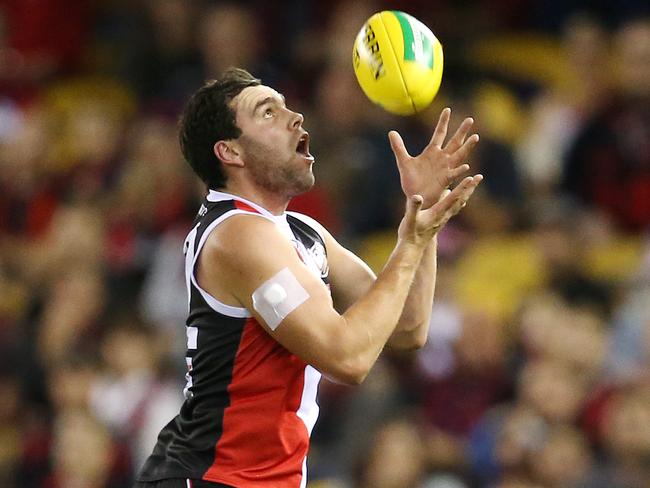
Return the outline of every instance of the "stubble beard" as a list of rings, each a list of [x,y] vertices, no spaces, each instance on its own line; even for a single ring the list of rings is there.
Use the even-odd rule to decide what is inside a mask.
[[[255,184],[271,192],[283,195],[289,199],[308,191],[313,187],[315,180],[314,176],[307,166],[300,168],[296,163],[294,157],[281,155],[279,150],[275,148],[268,148],[247,138],[241,142],[244,142],[246,154],[246,162],[249,167],[249,172]]]

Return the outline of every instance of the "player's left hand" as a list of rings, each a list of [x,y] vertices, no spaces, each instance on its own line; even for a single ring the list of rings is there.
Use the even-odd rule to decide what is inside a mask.
[[[445,108],[440,116],[430,142],[420,155],[414,156],[409,154],[400,135],[397,131],[390,131],[388,135],[392,149],[395,155],[400,177],[402,189],[407,197],[418,194],[422,196],[424,200],[422,208],[426,209],[437,203],[442,194],[456,179],[469,170],[469,166],[465,161],[479,140],[478,134],[472,134],[468,139],[467,136],[474,122],[469,116],[461,124],[455,133],[443,148],[447,133],[451,112],[451,108]]]

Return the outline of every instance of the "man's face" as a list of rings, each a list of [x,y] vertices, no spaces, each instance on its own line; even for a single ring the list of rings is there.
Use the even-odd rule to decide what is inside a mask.
[[[263,188],[283,195],[289,198],[307,191],[314,185],[314,176],[312,172],[313,157],[309,152],[309,136],[302,126],[303,116],[286,108],[283,96],[268,86],[261,85],[246,88],[230,103],[236,114],[236,124],[243,131],[237,142],[241,157],[255,183]]]

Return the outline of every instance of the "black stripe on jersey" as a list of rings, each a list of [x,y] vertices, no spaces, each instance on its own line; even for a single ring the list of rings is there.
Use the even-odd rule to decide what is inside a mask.
[[[231,404],[227,388],[231,383],[235,359],[247,319],[230,317],[214,311],[193,284],[190,291],[190,312],[186,325],[198,329],[196,349],[188,349],[186,355],[192,362],[191,376],[192,380],[191,394],[184,403],[179,414],[162,429],[152,455],[148,459],[138,477],[139,481],[154,481],[169,478],[201,478],[214,462],[215,448],[222,434],[224,410]],[[198,226],[193,250],[195,255],[204,232],[213,222],[227,212],[236,209],[234,201],[205,202],[192,227]]]
[[[233,367],[246,319],[230,318],[214,312],[223,318],[218,326],[193,324],[198,330],[197,350],[188,350],[188,356],[192,357],[192,375],[193,379],[192,396],[185,401],[179,414],[162,430],[153,453],[145,465],[139,478],[142,482],[173,477],[188,477],[200,479],[214,462],[215,448],[223,432],[223,419],[224,411],[230,404],[228,389],[232,379]]]

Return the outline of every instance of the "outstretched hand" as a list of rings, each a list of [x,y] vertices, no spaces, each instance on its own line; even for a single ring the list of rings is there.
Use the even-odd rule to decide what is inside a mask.
[[[469,170],[469,166],[465,161],[479,140],[478,134],[472,134],[468,139],[467,136],[474,122],[472,118],[466,118],[461,124],[455,133],[443,148],[447,133],[451,112],[451,108],[445,108],[441,114],[429,144],[418,156],[411,156],[406,149],[400,134],[396,131],[390,131],[388,135],[392,149],[395,155],[400,177],[402,189],[406,196],[421,195],[423,199],[422,208],[426,209],[436,204],[445,190],[458,178]]]
[[[445,224],[464,207],[476,188],[483,179],[481,174],[464,178],[453,190],[445,189],[436,203],[427,209],[423,209],[423,197],[418,194],[407,196],[407,206],[406,211],[398,230],[398,236],[417,245],[426,245]]]

